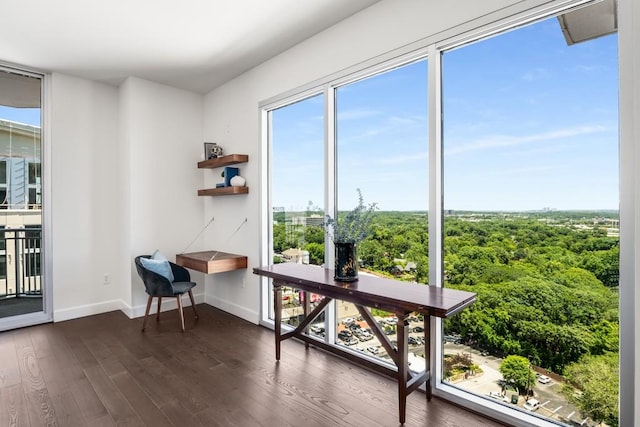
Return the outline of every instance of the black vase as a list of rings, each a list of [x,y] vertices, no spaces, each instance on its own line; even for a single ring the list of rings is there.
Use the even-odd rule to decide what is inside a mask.
[[[335,268],[334,277],[335,281],[348,282],[358,281],[358,269],[357,244],[349,242],[335,242]]]

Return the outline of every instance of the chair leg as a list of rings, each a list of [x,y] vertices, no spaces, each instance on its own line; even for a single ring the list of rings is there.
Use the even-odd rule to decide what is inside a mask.
[[[146,331],[145,330],[146,325],[149,312],[153,297],[149,295],[148,300],[146,307],[145,316],[143,322],[142,328],[142,332]]]
[[[181,329],[183,333],[185,330],[184,318],[183,307],[181,297],[182,296],[178,295],[177,298],[178,309],[180,317],[181,325]]]
[[[188,292],[190,299],[192,308],[196,319],[198,319],[198,315],[196,309],[194,299],[192,292],[192,290],[189,290]]]
[[[160,317],[161,307],[162,297],[158,297],[157,311],[156,315],[156,319],[157,323],[160,319]]]

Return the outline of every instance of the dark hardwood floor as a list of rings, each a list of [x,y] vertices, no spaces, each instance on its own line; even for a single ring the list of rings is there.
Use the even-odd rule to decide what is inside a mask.
[[[0,426],[198,426],[305,426],[398,426],[397,387],[393,380],[362,368],[312,347],[306,352],[303,344],[294,340],[282,342],[282,361],[275,363],[273,332],[206,305],[198,305],[200,320],[194,321],[192,310],[185,310],[187,332],[181,334],[176,311],[162,313],[159,324],[151,317],[145,333],[140,332],[142,319],[129,319],[119,311],[53,324],[49,324],[0,333]],[[406,426],[498,426],[498,424],[436,398],[427,404],[424,394],[417,392],[408,397]]]

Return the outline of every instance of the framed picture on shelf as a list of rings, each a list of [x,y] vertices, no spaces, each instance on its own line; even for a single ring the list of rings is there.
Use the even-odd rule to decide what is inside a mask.
[[[214,143],[206,142],[204,144],[204,159],[207,160],[213,158],[212,155],[213,149],[215,144]]]

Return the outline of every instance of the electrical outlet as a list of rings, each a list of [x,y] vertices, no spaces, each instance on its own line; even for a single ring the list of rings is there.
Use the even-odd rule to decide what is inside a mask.
[[[103,277],[103,285],[107,285],[110,284],[110,275],[107,273],[105,273]]]

